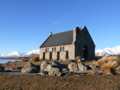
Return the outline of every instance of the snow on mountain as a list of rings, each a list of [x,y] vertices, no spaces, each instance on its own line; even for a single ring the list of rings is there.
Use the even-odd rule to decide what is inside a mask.
[[[0,53],[0,57],[19,57],[24,56],[22,57],[27,56],[34,54],[39,54],[40,53],[40,49],[34,49],[36,50],[32,50],[28,52],[23,54],[16,51],[15,51],[8,53]]]
[[[15,51],[14,52],[8,53],[7,56],[17,56],[18,57],[22,55],[18,52],[16,51]]]
[[[32,50],[26,53],[25,55],[30,56],[28,55],[36,54],[40,54],[40,49],[35,49],[37,50]]]
[[[19,53],[20,52],[14,51],[13,52],[1,54],[0,56],[3,57],[20,57],[22,55]]]
[[[117,47],[108,48],[97,50],[96,51],[96,56],[103,56],[116,55],[120,55],[120,46],[115,46]]]

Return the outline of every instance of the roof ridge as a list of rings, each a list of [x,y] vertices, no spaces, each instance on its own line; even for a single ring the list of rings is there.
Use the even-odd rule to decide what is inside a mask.
[[[73,31],[74,30],[68,30],[66,31],[65,31],[54,33],[51,34],[54,35],[65,33]]]
[[[40,48],[43,46],[52,35],[53,34],[50,34],[45,41],[41,44]]]

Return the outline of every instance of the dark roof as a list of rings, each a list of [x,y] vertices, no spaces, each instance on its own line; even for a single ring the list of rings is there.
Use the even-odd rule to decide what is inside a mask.
[[[66,31],[68,32],[64,32],[53,34],[52,34],[45,40],[47,41],[43,41],[45,42],[40,46],[41,48],[44,47],[56,46],[61,45],[71,44],[73,41],[73,31]]]

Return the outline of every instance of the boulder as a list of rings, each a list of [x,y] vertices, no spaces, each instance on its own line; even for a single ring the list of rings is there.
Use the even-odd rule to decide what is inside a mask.
[[[46,69],[46,71],[47,71],[49,76],[61,76],[61,73],[59,68],[55,67],[50,64],[49,64]]]
[[[83,64],[82,63],[80,59],[76,59],[74,62],[74,60],[69,62],[71,63],[68,64],[68,68],[70,72],[75,73],[83,73],[87,71],[87,69],[85,65]]]
[[[51,62],[51,66],[54,68],[58,68],[59,70],[60,73],[61,71],[61,76],[62,76],[66,75],[69,71],[67,67],[68,66],[64,64],[59,62],[61,60],[54,60]]]
[[[86,72],[87,71],[87,67],[81,62],[80,58],[78,58],[76,59],[78,70],[79,73]]]
[[[66,68],[68,67],[64,64],[62,64],[57,60],[55,60],[51,62],[51,65],[54,67],[56,67],[60,69],[60,71],[61,71]]]
[[[78,63],[78,72],[82,72],[80,73],[85,72],[87,71],[87,67],[81,63]]]
[[[106,56],[102,58],[96,62],[96,66],[99,67],[99,68],[103,74],[108,74],[106,75],[111,74],[115,74],[116,71],[115,71],[118,66],[119,68],[120,64],[120,60],[118,56]]]
[[[70,61],[69,65],[68,63],[68,68],[70,73],[75,73],[79,70],[78,69],[76,62],[72,61]]]
[[[58,76],[65,75],[68,71],[68,70],[64,64],[62,64],[56,60],[52,60],[54,61],[51,61],[51,63],[49,63],[46,61],[41,62],[41,63],[40,69],[41,68],[40,72],[41,70],[40,75],[44,75],[48,74],[50,76]]]
[[[32,64],[32,63],[27,62],[24,66],[21,71],[23,73],[38,73],[40,70],[40,66]]]
[[[31,66],[31,64],[27,62],[23,67],[21,70],[22,73],[30,73],[32,69]]]
[[[0,72],[4,72],[5,70],[5,69],[1,64],[0,66]]]
[[[116,67],[118,68],[115,68],[116,73],[119,74],[120,74],[120,66]]]
[[[41,72],[46,71],[46,69],[49,64],[47,61],[42,61],[40,65],[40,70]]]

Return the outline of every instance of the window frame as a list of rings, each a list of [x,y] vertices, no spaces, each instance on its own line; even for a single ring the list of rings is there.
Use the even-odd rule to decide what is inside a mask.
[[[65,50],[64,46],[63,45],[61,48],[60,46],[60,52],[66,51]]]

